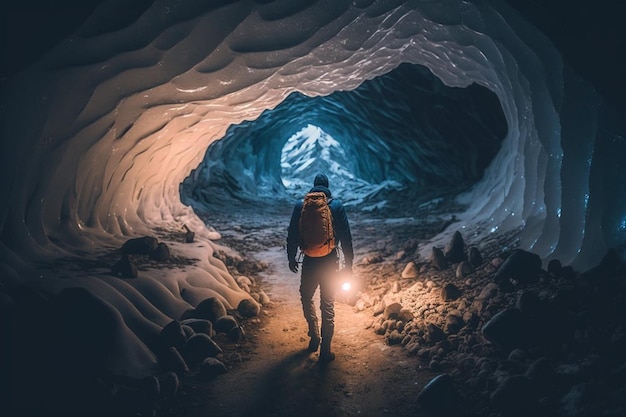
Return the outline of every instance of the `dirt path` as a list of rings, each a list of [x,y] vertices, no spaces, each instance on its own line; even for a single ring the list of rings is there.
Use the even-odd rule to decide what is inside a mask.
[[[259,323],[250,330],[246,344],[250,350],[246,360],[211,382],[186,381],[174,413],[166,415],[187,416],[329,416],[414,416],[418,408],[416,403],[417,393],[434,376],[427,370],[419,368],[418,362],[409,358],[401,348],[389,346],[367,326],[374,319],[370,311],[356,312],[347,304],[336,302],[336,328],[333,344],[336,360],[324,366],[318,363],[318,354],[306,352],[308,337],[299,297],[299,274],[292,274],[287,267],[284,249],[278,245],[267,249],[246,254],[270,265],[259,277],[261,285],[272,300],[271,305],[263,309]],[[266,227],[261,235],[273,235],[280,242],[285,231],[281,224],[274,224],[270,232]],[[317,308],[320,294],[316,294]]]

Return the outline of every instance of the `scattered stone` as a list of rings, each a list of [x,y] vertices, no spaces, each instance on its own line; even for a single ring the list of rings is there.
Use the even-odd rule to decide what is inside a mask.
[[[507,308],[497,314],[483,326],[482,331],[483,335],[502,350],[509,352],[518,347],[523,347],[526,339],[526,323],[521,310],[517,308]]]
[[[133,262],[129,259],[128,255],[124,255],[121,259],[112,266],[111,271],[113,275],[118,276],[124,278],[136,278],[138,275],[138,271],[136,267]]]
[[[208,336],[202,333],[198,333],[188,339],[184,349],[184,357],[187,363],[193,366],[199,363],[208,357],[213,357],[223,352],[222,349]]]
[[[180,376],[189,373],[189,368],[185,360],[180,353],[179,350],[172,346],[165,350],[163,354],[160,356],[159,361],[161,368],[165,371],[171,371],[175,373]]]
[[[475,246],[470,246],[468,250],[468,260],[471,265],[476,268],[480,266],[483,262],[483,258],[479,249]]]
[[[383,317],[385,320],[394,319],[398,319],[399,314],[402,309],[402,305],[399,303],[391,303],[384,308]]]
[[[205,319],[215,323],[219,317],[221,317],[227,314],[226,308],[222,302],[218,299],[214,297],[210,297],[202,301],[196,306],[195,311],[195,317]]]
[[[455,285],[451,283],[447,283],[442,289],[441,292],[441,296],[443,300],[443,301],[447,302],[452,301],[457,299],[461,296],[461,292],[459,288]]]
[[[132,254],[144,255],[148,255],[155,250],[158,244],[158,240],[154,237],[150,236],[145,236],[143,237],[130,239],[125,242],[120,249],[122,253],[127,255]]]
[[[561,274],[562,266],[561,261],[557,259],[553,259],[548,262],[547,272],[551,274],[557,276]]]
[[[269,305],[271,301],[269,296],[263,291],[261,290],[262,291],[258,291],[259,298],[258,302],[263,306]]]
[[[258,303],[252,299],[242,299],[238,306],[237,310],[244,318],[257,317],[260,311],[260,307]]]
[[[227,369],[224,363],[217,359],[213,357],[209,357],[204,359],[200,367],[199,375],[202,379],[209,380],[219,375],[227,372]]]
[[[445,249],[445,258],[448,263],[455,263],[464,261],[466,257],[465,254],[465,243],[461,234],[458,230],[453,235],[450,242],[448,244]]]
[[[538,282],[542,265],[541,258],[536,254],[519,249],[515,249],[499,268],[493,280],[498,283],[504,283],[507,279],[511,278],[515,280],[520,284],[530,284]]]
[[[151,259],[162,262],[167,261],[170,257],[170,250],[167,244],[163,242],[159,242],[156,247],[149,255]]]
[[[433,246],[430,257],[429,259],[433,267],[439,270],[443,270],[447,268],[447,261],[443,251],[439,248]]]
[[[220,333],[228,333],[232,329],[238,326],[237,320],[231,315],[225,315],[217,319],[214,326],[216,332]]]
[[[383,262],[384,258],[379,254],[371,254],[366,256],[361,260],[361,264],[364,265],[368,265],[375,264]]]
[[[214,336],[213,335],[213,326],[211,321],[204,319],[196,319],[194,318],[182,320],[181,324],[192,328],[195,333],[202,333],[206,334],[210,337]]]
[[[387,345],[397,345],[402,343],[403,337],[399,330],[395,329],[385,335],[385,341]]]
[[[465,324],[463,321],[462,317],[456,314],[451,313],[446,316],[444,332],[449,335],[458,333]]]
[[[183,224],[183,228],[187,231],[186,232],[184,236],[184,243],[193,243],[195,239],[195,233],[189,229],[187,225],[185,224]]]
[[[446,336],[443,330],[437,325],[432,323],[428,323],[426,327],[426,336],[429,343],[433,345],[445,339]]]
[[[226,334],[229,340],[233,341],[234,342],[238,342],[244,339],[245,337],[245,332],[242,326],[240,325],[235,327],[234,327],[227,332]]]
[[[185,333],[180,322],[176,320],[173,320],[161,329],[160,336],[161,340],[166,347],[176,347],[179,351],[184,347],[187,340],[187,337]]]
[[[404,278],[406,279],[417,278],[418,276],[418,271],[415,263],[413,262],[408,262],[403,271],[401,275],[403,279]]]
[[[449,417],[458,415],[462,405],[462,400],[456,388],[452,377],[448,374],[443,374],[437,376],[427,383],[418,395],[417,399],[420,406],[426,411],[436,416]]]
[[[463,261],[458,264],[456,271],[456,277],[458,278],[462,278],[474,272],[474,267],[467,261]]]

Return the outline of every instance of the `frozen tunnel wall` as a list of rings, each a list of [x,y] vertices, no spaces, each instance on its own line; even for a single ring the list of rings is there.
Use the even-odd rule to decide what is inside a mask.
[[[223,139],[211,145],[200,167],[185,182],[185,191],[194,205],[205,200],[211,205],[211,198],[217,191],[236,198],[267,196],[271,198],[285,193],[281,180],[280,154],[288,138],[309,124],[317,126],[336,140],[348,157],[342,163],[348,171],[365,183],[378,184],[387,181],[394,181],[416,189],[431,189],[442,186],[470,185],[482,178],[485,169],[498,150],[507,130],[506,123],[497,97],[486,89],[473,84],[465,88],[447,88],[423,66],[402,65],[388,73],[363,83],[356,90],[336,92],[328,96],[311,98],[298,94],[292,94],[274,109],[265,111],[257,120],[230,127]],[[346,186],[333,182],[333,189],[339,186],[349,191]],[[310,184],[311,178],[304,178],[305,183]],[[343,202],[347,195],[341,194]]]
[[[100,7],[75,35],[52,50],[39,63],[10,81],[4,99],[2,171],[1,198],[8,203],[2,207],[2,260],[12,268],[22,269],[22,259],[119,243],[125,238],[148,232],[155,226],[178,228],[182,222],[195,226],[207,240],[214,236],[179,198],[179,185],[201,161],[209,144],[223,137],[231,125],[255,119],[265,110],[274,108],[295,91],[311,97],[357,88],[363,82],[389,72],[403,63],[424,65],[447,86],[462,87],[475,83],[489,89],[499,98],[509,128],[502,147],[485,172],[484,179],[460,199],[472,203],[460,222],[474,237],[523,227],[522,244],[545,257],[557,255],[565,262],[578,261],[582,266],[598,260],[608,246],[623,244],[623,191],[608,170],[616,165],[615,138],[599,136],[601,102],[588,85],[578,79],[563,65],[559,53],[545,37],[503,4],[478,2],[319,1],[295,10],[282,1],[263,4],[248,2],[203,6],[190,2],[157,1],[135,20],[121,23],[115,1]],[[602,141],[602,151],[594,155],[595,145],[577,147],[570,142],[593,144]]]

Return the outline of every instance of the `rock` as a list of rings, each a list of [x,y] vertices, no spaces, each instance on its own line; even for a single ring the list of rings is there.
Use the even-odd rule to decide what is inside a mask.
[[[405,323],[407,323],[413,319],[413,315],[412,311],[404,308],[402,308],[398,314],[397,318]]]
[[[452,301],[458,299],[461,295],[461,291],[454,284],[450,283],[448,283],[443,287],[441,291],[441,296],[444,302]]]
[[[474,272],[474,267],[467,261],[463,261],[458,264],[456,271],[456,277],[458,278],[462,278]]]
[[[398,345],[402,342],[403,338],[402,334],[396,329],[397,330],[393,330],[385,335],[385,341],[387,345]]]
[[[257,302],[252,299],[242,299],[238,306],[237,311],[245,318],[257,317],[260,311],[260,306]]]
[[[192,365],[198,364],[206,358],[216,356],[222,352],[222,350],[210,337],[203,333],[199,333],[191,337],[187,342],[184,348],[184,355],[186,362]]]
[[[183,223],[183,227],[186,231],[183,242],[186,243],[193,243],[195,239],[195,233],[189,229],[187,225]]]
[[[435,344],[440,341],[445,340],[446,336],[444,332],[441,328],[436,325],[432,323],[428,323],[426,327],[426,338],[430,344]]]
[[[562,266],[561,261],[557,259],[553,259],[548,262],[547,270],[548,272],[549,273],[553,275],[558,276],[561,274]]]
[[[242,326],[238,326],[234,327],[227,332],[226,334],[229,340],[233,341],[234,342],[238,342],[244,339],[245,337],[245,332]]]
[[[383,318],[386,320],[392,319],[397,320],[399,314],[402,309],[402,305],[399,303],[392,303],[384,307]]]
[[[124,254],[133,254],[148,255],[155,250],[158,244],[158,240],[154,237],[150,236],[145,236],[143,237],[130,239],[125,242],[119,250]]]
[[[236,278],[236,280],[237,284],[241,287],[239,288],[245,288],[243,287],[251,288],[253,285],[252,280],[246,276],[240,276]]]
[[[159,361],[161,368],[165,371],[171,371],[179,375],[184,375],[189,372],[189,368],[185,360],[180,353],[179,350],[172,346],[165,350],[163,354],[159,357]]]
[[[151,259],[162,262],[167,261],[170,257],[170,250],[167,244],[163,242],[157,244],[156,248],[152,251],[151,251],[149,255]]]
[[[443,270],[447,268],[447,261],[443,251],[439,248],[433,246],[429,259],[433,267],[439,270]]]
[[[233,316],[229,315],[225,315],[217,319],[214,326],[216,332],[220,333],[228,333],[232,329],[238,326],[237,320]]]
[[[369,265],[379,263],[385,260],[384,259],[381,254],[371,254],[366,256],[361,260],[361,264],[364,265]]]
[[[261,290],[262,291],[258,291],[259,299],[259,303],[263,306],[267,305],[271,302],[270,298],[265,292]]]
[[[476,268],[480,266],[483,262],[483,258],[479,249],[475,246],[471,246],[468,251],[468,260],[471,265]]]
[[[445,321],[444,330],[446,334],[455,334],[459,332],[459,331],[465,324],[461,316],[454,314],[448,314]]]
[[[160,338],[163,343],[165,347],[176,347],[180,351],[184,347],[187,340],[187,337],[184,331],[180,322],[176,320],[169,323],[163,327],[160,333]]]
[[[510,278],[514,279],[520,284],[530,284],[538,282],[542,265],[541,258],[536,254],[519,249],[515,249],[512,253],[502,264],[498,270],[493,280],[498,283],[504,283],[504,281]]]
[[[413,278],[417,278],[418,276],[418,271],[415,263],[413,262],[408,262],[403,271],[401,275],[402,278],[408,279]]]
[[[517,308],[507,308],[497,314],[483,326],[482,331],[483,335],[502,350],[509,352],[518,347],[523,347],[525,343],[527,332],[526,323],[521,310]]]
[[[213,326],[211,321],[204,319],[195,319],[186,319],[181,322],[182,325],[188,326],[193,329],[195,333],[202,333],[206,334],[210,337],[214,336],[213,335]]]
[[[450,242],[448,244],[445,249],[445,258],[448,263],[456,263],[465,260],[465,244],[462,236],[460,232],[456,231],[453,235]]]
[[[189,326],[185,325],[181,325],[181,327],[187,339],[194,335],[195,333],[195,331]]]
[[[138,271],[136,267],[132,261],[131,261],[127,255],[123,255],[121,259],[112,266],[111,271],[113,275],[118,276],[124,278],[136,278],[138,275]]]
[[[214,297],[210,297],[202,301],[196,306],[195,311],[195,317],[205,319],[215,323],[219,317],[221,317],[227,314],[226,308],[222,302],[218,299]]]
[[[443,374],[437,376],[427,383],[418,395],[417,400],[419,405],[426,411],[436,416],[448,417],[457,416],[462,407],[461,398],[454,384],[452,377],[447,374]]]
[[[200,367],[199,376],[206,380],[211,379],[228,371],[224,363],[213,357],[209,357],[204,359]]]

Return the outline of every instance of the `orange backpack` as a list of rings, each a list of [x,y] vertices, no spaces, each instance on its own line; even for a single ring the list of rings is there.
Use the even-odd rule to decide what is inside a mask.
[[[299,224],[300,242],[300,248],[303,253],[310,257],[320,257],[328,255],[335,247],[335,238],[331,211],[325,193],[321,192],[310,192],[305,195],[303,206],[301,212]]]

